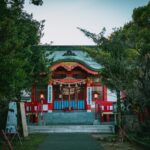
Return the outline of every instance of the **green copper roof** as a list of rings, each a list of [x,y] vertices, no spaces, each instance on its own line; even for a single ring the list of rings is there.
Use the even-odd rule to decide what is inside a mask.
[[[81,50],[81,48],[79,48],[79,46],[50,46],[52,47],[48,50],[52,51],[52,54],[49,56],[48,57],[49,59],[53,59],[53,62],[54,64],[58,62],[67,61],[75,61],[80,63],[93,70],[99,71],[99,70],[103,67],[99,64],[84,51]],[[66,47],[66,51],[65,48],[65,47]]]

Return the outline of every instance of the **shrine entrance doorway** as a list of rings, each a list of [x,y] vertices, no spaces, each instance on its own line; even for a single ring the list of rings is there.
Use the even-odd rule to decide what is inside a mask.
[[[86,85],[84,84],[78,83],[80,84],[59,84],[53,85],[53,101],[54,99],[53,105],[53,109],[56,110],[70,111],[77,110],[85,110],[86,108],[85,109],[86,103]]]

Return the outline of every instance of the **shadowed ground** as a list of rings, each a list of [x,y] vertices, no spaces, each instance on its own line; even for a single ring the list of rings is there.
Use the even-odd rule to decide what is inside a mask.
[[[91,134],[72,133],[56,133],[52,134],[48,134],[50,135],[45,139],[45,141],[39,145],[39,149],[37,150],[103,150],[103,149],[99,143],[91,136]]]

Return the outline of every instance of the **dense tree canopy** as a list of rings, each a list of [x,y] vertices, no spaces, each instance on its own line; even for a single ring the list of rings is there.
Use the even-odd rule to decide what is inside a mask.
[[[29,81],[31,81],[31,76],[35,70],[35,64],[37,68],[38,67],[37,63],[39,66],[43,65],[44,67],[45,60],[41,59],[40,57],[44,57],[45,53],[46,52],[40,52],[40,56],[34,63],[33,61],[35,58],[39,53],[36,53],[36,49],[32,48],[34,44],[35,45],[39,44],[42,33],[43,25],[44,21],[39,22],[33,19],[32,15],[29,14],[23,11],[24,4],[24,0],[1,0],[0,11],[0,61],[0,86],[0,99],[11,99],[16,97],[20,95],[20,91],[27,88],[29,84]],[[32,0],[31,2],[37,5],[41,5],[43,1],[39,0]]]
[[[134,88],[137,90],[134,95],[136,98],[136,99],[141,105],[150,104],[150,95],[149,97],[150,89],[150,1],[149,4],[145,6],[141,7],[135,9],[133,13],[133,21],[129,24],[124,27],[124,29],[127,34],[127,38],[129,38],[125,41],[132,41],[132,45],[131,46],[136,49],[138,53],[138,57],[136,63],[138,70],[137,80],[136,80]],[[134,39],[133,41],[131,40]]]
[[[91,49],[86,49],[89,53],[91,55],[96,58],[96,60],[105,67],[101,70],[101,78],[102,82],[112,89],[117,92],[118,101],[117,99],[118,105],[118,111],[120,111],[120,102],[119,91],[125,91],[128,100],[129,99],[134,103],[138,104],[141,108],[146,106],[150,109],[150,94],[149,96],[150,90],[150,2],[145,6],[134,9],[132,17],[132,21],[126,24],[122,28],[114,29],[114,32],[107,38],[104,36],[105,28],[98,35],[90,32],[84,29],[79,28],[85,35],[93,40],[97,44],[97,48],[95,50]]]
[[[133,17],[132,21],[128,23],[121,28],[117,29],[116,28],[109,38],[104,37],[105,29],[104,29],[97,35],[83,29],[79,28],[86,36],[92,38],[93,40],[98,46],[95,50],[96,51],[88,52],[92,55],[102,64],[104,65],[104,70],[102,70],[102,81],[107,82],[107,84],[110,84],[110,87],[117,88],[121,90],[125,90],[128,89],[128,85],[132,82],[139,80],[139,82],[143,82],[147,84],[149,83],[144,81],[146,77],[147,81],[149,78],[149,64],[150,42],[150,2],[148,5],[134,9],[133,13]],[[148,95],[145,92],[144,96]],[[150,88],[146,87],[146,88],[147,90]],[[145,86],[147,85],[142,85]]]

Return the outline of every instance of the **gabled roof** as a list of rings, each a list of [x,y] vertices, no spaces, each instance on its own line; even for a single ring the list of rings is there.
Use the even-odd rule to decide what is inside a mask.
[[[103,67],[95,61],[93,57],[92,59],[88,54],[88,53],[82,50],[82,46],[44,46],[44,49],[47,49],[48,51],[52,51],[51,55],[48,56],[49,59],[53,59],[53,64],[54,64],[64,61],[73,61],[78,62],[84,65],[88,68],[95,71],[98,71]],[[86,47],[91,47],[93,48],[96,46],[88,46]],[[85,47],[87,46],[83,46]]]

